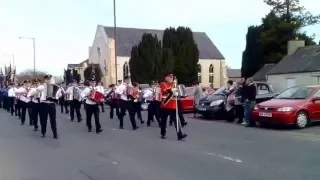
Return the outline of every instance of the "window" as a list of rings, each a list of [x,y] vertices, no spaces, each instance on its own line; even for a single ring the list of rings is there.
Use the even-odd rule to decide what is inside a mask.
[[[214,68],[212,64],[209,66],[209,83],[213,84],[214,82],[214,73],[213,75],[214,71]]]
[[[286,90],[277,96],[276,99],[304,99],[308,98],[311,94],[313,90],[312,88],[306,87],[293,87],[291,88],[290,88]]]
[[[124,78],[124,77],[129,75],[129,70],[130,72],[129,67],[129,63],[127,62],[125,62],[123,66],[123,80]]]
[[[269,87],[265,84],[257,84],[258,94],[259,95],[267,94],[270,93]]]
[[[200,84],[202,79],[201,68],[201,64],[198,63],[197,67],[198,77],[198,81]]]
[[[320,97],[320,90],[318,90],[314,95],[314,97]]]
[[[320,84],[320,76],[317,76],[317,84]]]

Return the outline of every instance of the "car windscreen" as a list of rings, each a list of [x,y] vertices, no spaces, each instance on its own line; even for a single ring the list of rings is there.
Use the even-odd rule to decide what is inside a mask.
[[[225,93],[226,87],[222,87],[220,88],[213,93],[212,95],[224,95]]]
[[[294,88],[290,88],[282,92],[282,93],[275,97],[277,99],[304,99],[308,98],[311,94],[313,90],[313,88],[307,87],[292,87]]]

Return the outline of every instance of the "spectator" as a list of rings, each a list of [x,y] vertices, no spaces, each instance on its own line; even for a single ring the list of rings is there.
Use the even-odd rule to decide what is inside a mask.
[[[244,97],[243,92],[244,94],[243,87],[245,82],[245,78],[241,78],[236,84],[235,91],[235,115],[237,119],[238,117],[237,123],[240,124],[243,122],[244,112]]]
[[[244,110],[245,122],[241,123],[245,126],[250,126],[254,125],[252,121],[251,120],[251,114],[256,103],[256,97],[257,91],[256,87],[253,82],[253,80],[252,78],[248,78],[244,87]]]
[[[227,121],[232,122],[234,121],[234,108],[235,96],[234,94],[235,90],[233,86],[233,81],[231,80],[230,79],[227,83],[227,87],[225,92],[227,97],[226,98],[226,104],[225,102],[226,106],[227,116]]]
[[[199,103],[199,102],[202,97],[202,93],[201,89],[199,85],[199,82],[196,82],[192,85],[194,86],[193,93],[194,97],[194,101],[193,108],[194,106],[193,114],[194,112],[193,117],[196,117],[196,107]]]

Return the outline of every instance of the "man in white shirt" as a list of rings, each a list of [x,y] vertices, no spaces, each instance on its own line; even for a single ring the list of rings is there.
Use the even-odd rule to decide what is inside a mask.
[[[145,98],[149,104],[148,107],[148,117],[147,126],[150,126],[151,122],[155,121],[154,120],[154,116],[155,116],[159,126],[160,126],[160,117],[159,113],[160,109],[160,89],[157,82],[154,81],[150,83],[150,88],[146,89],[144,93],[143,98]]]
[[[14,106],[15,102],[14,104],[15,100],[15,93],[14,89],[15,87],[14,83],[12,83],[9,85],[8,96],[8,103],[11,115],[12,116],[13,116],[15,111]]]
[[[35,89],[40,85],[40,80],[38,79],[34,79],[33,82],[33,84],[30,89],[26,97],[30,99],[31,107],[31,111],[32,117],[31,117],[34,127],[34,131],[38,131],[38,117],[40,112],[41,106],[39,99],[39,97],[40,93]]]
[[[92,130],[92,126],[91,119],[93,115],[94,117],[96,129],[96,132],[97,134],[102,132],[103,131],[99,120],[99,103],[101,102],[96,102],[93,100],[89,98],[91,91],[98,91],[103,94],[103,92],[101,92],[96,88],[96,84],[95,79],[93,74],[92,77],[89,82],[90,87],[87,87],[82,91],[81,96],[82,99],[86,99],[85,101],[86,119],[86,124],[88,128],[88,132],[91,132]]]
[[[19,97],[18,100],[19,107],[21,108],[21,125],[24,125],[26,116],[26,114],[28,107],[29,103],[29,99],[27,98],[27,94],[29,90],[30,86],[30,82],[29,80],[25,80],[22,86],[15,91],[16,95],[17,96]],[[33,124],[31,117],[30,119],[31,115],[29,111],[29,123],[31,127]]]
[[[118,116],[120,123],[119,128],[122,129],[123,129],[123,119],[127,110],[128,110],[129,114],[130,121],[132,126],[132,129],[135,130],[139,128],[136,124],[135,117],[134,108],[134,104],[133,100],[129,98],[131,91],[132,87],[133,86],[129,85],[130,80],[129,76],[125,76],[124,79],[124,83],[118,86],[118,87],[115,91],[116,94],[120,95],[120,109],[119,118]]]
[[[14,107],[15,111],[15,116],[19,116],[17,117],[21,118],[21,107],[20,103],[21,105],[19,98],[19,94],[17,93],[22,86],[20,83],[15,87],[14,88],[15,98],[14,103],[15,109]]]
[[[71,86],[67,89],[66,94],[69,94],[73,97],[71,101],[70,102],[70,116],[72,123],[74,120],[74,114],[76,111],[76,114],[78,122],[81,122],[82,120],[82,116],[80,110],[81,106],[80,95],[80,90],[77,86],[77,82],[75,81],[73,81]]]
[[[98,82],[96,87],[98,91],[103,92],[104,92],[104,89],[103,85],[101,81]],[[105,112],[104,107],[104,102],[101,102],[100,104],[102,112]]]
[[[54,139],[58,139],[57,129],[56,120],[56,110],[55,103],[52,99],[56,97],[49,97],[49,95],[47,95],[47,88],[51,81],[52,75],[45,75],[44,78],[45,83],[37,87],[37,90],[40,94],[40,106],[41,104],[40,113],[40,120],[42,137],[44,138],[46,135],[47,122],[48,116],[50,121],[52,133],[53,133],[53,137]]]

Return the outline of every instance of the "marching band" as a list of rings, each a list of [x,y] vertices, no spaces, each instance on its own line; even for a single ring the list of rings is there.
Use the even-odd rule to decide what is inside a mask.
[[[177,80],[172,73],[167,73],[164,78],[166,80],[162,82],[150,82],[150,87],[142,91],[137,82],[131,83],[130,76],[125,76],[123,80],[109,86],[111,90],[106,94],[101,82],[96,82],[94,71],[89,81],[85,83],[84,90],[77,81],[72,81],[71,85],[67,86],[64,82],[59,86],[51,83],[52,75],[44,75],[43,80],[35,79],[31,81],[25,80],[22,85],[16,85],[12,83],[5,87],[2,87],[0,93],[0,107],[9,112],[12,116],[17,115],[21,121],[21,125],[24,125],[28,116],[30,126],[36,131],[40,128],[42,137],[46,138],[47,125],[48,117],[54,140],[58,139],[56,104],[60,104],[61,113],[70,113],[70,120],[74,121],[75,115],[79,124],[82,120],[81,107],[84,104],[88,132],[92,132],[92,116],[94,117],[96,133],[101,133],[103,130],[100,123],[100,106],[103,113],[105,98],[109,99],[108,104],[110,107],[110,119],[114,118],[114,109],[119,120],[119,128],[124,129],[124,118],[128,113],[131,124],[133,130],[137,130],[139,127],[136,123],[136,114],[142,125],[144,122],[141,113],[141,107],[144,102],[148,103],[147,114],[147,127],[150,127],[155,118],[160,129],[160,134],[162,139],[166,139],[167,120],[169,116],[170,123],[174,123],[176,130],[178,140],[182,140],[188,136],[181,131],[183,127],[186,123],[181,113],[180,106],[180,99],[183,98],[179,93],[179,88],[177,85]]]

